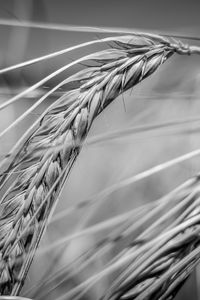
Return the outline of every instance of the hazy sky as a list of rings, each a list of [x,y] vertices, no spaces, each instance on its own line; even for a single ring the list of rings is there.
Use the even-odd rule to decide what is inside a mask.
[[[149,28],[160,28],[188,26],[198,26],[200,30],[200,0],[123,0],[75,0],[71,1],[63,0],[44,0],[43,2],[45,7],[49,7],[49,16],[53,22],[63,22],[82,25],[115,26],[121,26]],[[41,0],[34,2],[41,6]]]
[[[134,29],[140,29],[148,31],[154,30],[161,31],[176,32],[187,35],[200,36],[200,0],[101,0],[5,0],[0,0],[0,18],[4,18],[18,20],[30,20],[36,22],[67,24],[77,25],[81,26],[128,27]],[[22,28],[18,28],[0,25],[0,35],[3,42],[0,46],[0,64],[3,66],[12,64],[34,57],[58,50],[84,41],[99,38],[94,33],[90,34],[62,32],[51,30],[45,30]],[[32,66],[32,70],[43,76],[43,68],[39,65]],[[54,65],[58,63],[54,60],[44,66],[51,71]]]
[[[32,2],[32,7],[33,13],[31,17],[35,20],[65,23],[78,25],[109,26],[136,27],[154,29],[171,28],[190,27],[197,26],[200,30],[200,0],[118,0],[39,0],[0,0],[0,17],[12,17],[12,13],[18,17],[16,10],[16,6],[22,4],[26,5]]]

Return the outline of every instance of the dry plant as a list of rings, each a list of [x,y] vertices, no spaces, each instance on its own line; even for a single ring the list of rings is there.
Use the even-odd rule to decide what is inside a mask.
[[[0,201],[0,295],[18,295],[23,285],[39,243],[57,203],[64,184],[79,153],[94,119],[119,95],[123,93],[153,73],[162,64],[175,53],[188,55],[200,52],[198,47],[185,45],[174,39],[151,34],[141,34],[137,33],[127,36],[117,36],[87,43],[77,46],[14,66],[0,70],[1,74],[5,72],[47,59],[73,50],[78,48],[96,43],[105,43],[109,49],[94,53],[79,59],[61,68],[1,105],[0,110],[5,108],[40,86],[52,78],[76,64],[84,65],[84,69],[64,80],[43,96],[26,112],[1,133],[1,137],[22,120],[49,96],[63,86],[69,89],[49,107],[45,111],[27,131],[1,162],[0,189],[6,189]],[[91,233],[110,227],[116,227],[106,238],[98,243],[89,251],[80,257],[76,263],[78,272],[93,259],[113,247],[119,242],[123,245],[122,249],[104,269],[64,295],[62,299],[80,299],[89,288],[102,278],[109,275],[116,275],[110,288],[102,295],[102,299],[171,299],[188,276],[200,258],[199,237],[200,230],[199,199],[199,176],[190,180],[162,199],[143,207],[84,230],[66,238],[65,242],[79,235]],[[121,186],[137,181],[174,164],[200,154],[198,150],[138,175],[131,179],[121,182]],[[90,199],[68,209],[66,215],[76,210],[91,206],[96,202]],[[102,192],[96,200],[101,199],[120,186],[120,184]],[[53,277],[43,282],[43,286],[51,287]],[[169,211],[160,217],[154,218],[167,207]],[[138,229],[145,225],[146,229],[138,235]],[[63,275],[61,271],[57,276]]]

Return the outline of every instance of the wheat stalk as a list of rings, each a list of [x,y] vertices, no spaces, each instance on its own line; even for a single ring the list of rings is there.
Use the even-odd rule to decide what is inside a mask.
[[[23,145],[12,155],[10,165],[1,173],[0,188],[10,186],[1,198],[0,223],[0,294],[18,295],[22,287],[34,255],[49,218],[52,213],[64,183],[78,155],[94,119],[119,95],[135,85],[151,74],[174,53],[185,54],[198,53],[199,49],[195,47],[187,47],[174,40],[153,35],[137,35],[112,38],[112,48],[85,57],[77,61],[93,63],[93,66],[86,68],[65,80],[53,90],[62,85],[72,84],[76,87],[67,92],[52,105],[47,110],[35,125],[29,130]],[[1,109],[15,101],[11,100],[4,104]],[[19,171],[19,176],[14,176]]]

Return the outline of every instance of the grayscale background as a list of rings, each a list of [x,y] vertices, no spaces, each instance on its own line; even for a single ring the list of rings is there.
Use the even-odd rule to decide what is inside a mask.
[[[200,0],[176,0],[172,1],[154,0],[103,0],[97,1],[93,0],[0,0],[0,20],[5,19],[21,21],[25,20],[37,23],[84,26],[127,28],[149,31],[166,32],[191,36],[200,36]],[[67,182],[66,186],[56,211],[64,210],[69,206],[79,202],[99,192],[103,189],[119,181],[163,162],[200,147],[200,131],[190,129],[178,134],[175,130],[150,132],[140,135],[131,136],[84,147]],[[183,57],[175,56],[165,64],[152,76],[124,95],[124,100],[121,96],[95,121],[89,137],[124,129],[131,126],[162,122],[200,115],[200,57]],[[0,64],[1,68],[49,53],[86,41],[98,39],[108,35],[101,33],[93,33],[73,32],[45,29],[37,29],[0,25]],[[134,185],[129,186],[111,195],[98,210],[88,222],[88,226],[130,209],[157,199],[200,170],[200,159],[188,161]],[[87,53],[86,48],[13,72],[8,73],[0,77],[0,104],[16,93],[62,66]],[[78,69],[77,67],[50,81],[39,90],[23,99],[15,105],[0,113],[0,130],[5,128],[18,116],[35,102],[40,94],[46,91],[58,81]],[[81,218],[82,214],[74,214],[57,222],[48,229],[41,246],[47,245],[71,232]],[[14,143],[44,109],[47,104],[55,99],[51,98],[26,120],[0,141],[0,156],[6,154]],[[96,237],[75,239],[63,250],[55,269],[69,262],[94,243]],[[38,256],[34,261],[29,274],[25,289],[31,286],[41,278],[49,263],[53,262],[60,249],[56,249],[45,256]],[[200,299],[200,268],[197,269],[175,299],[185,299],[195,300]],[[81,282],[87,277],[103,267],[104,262],[100,260],[67,284],[73,286]],[[87,299],[95,299],[109,283],[105,281],[91,291]],[[54,290],[47,298],[51,300],[64,293],[64,286]],[[90,51],[99,49],[91,46]],[[189,43],[199,44],[198,40]]]

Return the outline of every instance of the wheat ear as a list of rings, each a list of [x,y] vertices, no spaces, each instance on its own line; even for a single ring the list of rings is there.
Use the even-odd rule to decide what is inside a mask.
[[[150,224],[146,230],[131,240],[131,243],[125,247],[128,250],[122,255],[121,260],[125,263],[120,266],[121,270],[109,290],[106,291],[105,296],[101,299],[127,299],[125,300],[135,299],[139,300],[146,299],[152,299],[165,300],[173,298],[200,260],[200,241],[199,237],[200,231],[199,224],[200,220],[199,209],[200,200],[199,179],[199,175],[191,181],[187,187],[183,187],[175,194],[171,195],[168,199],[168,211],[152,223],[151,218],[142,218],[143,224]],[[130,235],[135,235],[135,228],[133,224],[124,234],[124,238]],[[152,210],[156,213],[155,209]]]
[[[17,152],[7,168],[2,172],[0,183],[1,189],[8,184],[9,188],[1,198],[0,225],[0,294],[17,295],[22,287],[35,252],[53,209],[54,209],[59,194],[80,150],[95,117],[120,94],[127,90],[151,74],[168,58],[174,53],[187,54],[196,53],[196,48],[191,49],[173,40],[157,36],[134,35],[113,38],[111,49],[95,53],[81,60],[87,62],[91,62],[95,65],[85,69],[65,80],[65,84],[72,83],[77,87],[67,92],[52,105],[32,131],[26,140]],[[19,172],[19,177],[14,175]]]
[[[115,273],[117,271],[117,277],[101,299],[107,300],[116,299],[125,299],[129,300],[134,299],[140,300],[147,299],[172,299],[190,274],[200,259],[200,242],[199,235],[200,231],[199,224],[200,220],[199,209],[200,197],[199,180],[199,176],[196,176],[181,185],[167,195],[157,201],[143,207],[139,214],[135,213],[124,221],[117,229],[100,241],[81,258],[77,263],[78,265],[75,274],[81,270],[92,259],[114,248],[118,242],[123,245],[122,250],[108,264],[104,266],[103,270],[95,274],[79,285],[62,296],[57,300],[72,299],[79,300],[93,286],[103,278]],[[43,296],[53,288],[51,277],[50,279],[50,285],[46,292],[42,293]],[[66,280],[66,268],[65,273],[61,272]],[[138,233],[141,227],[142,232]]]

